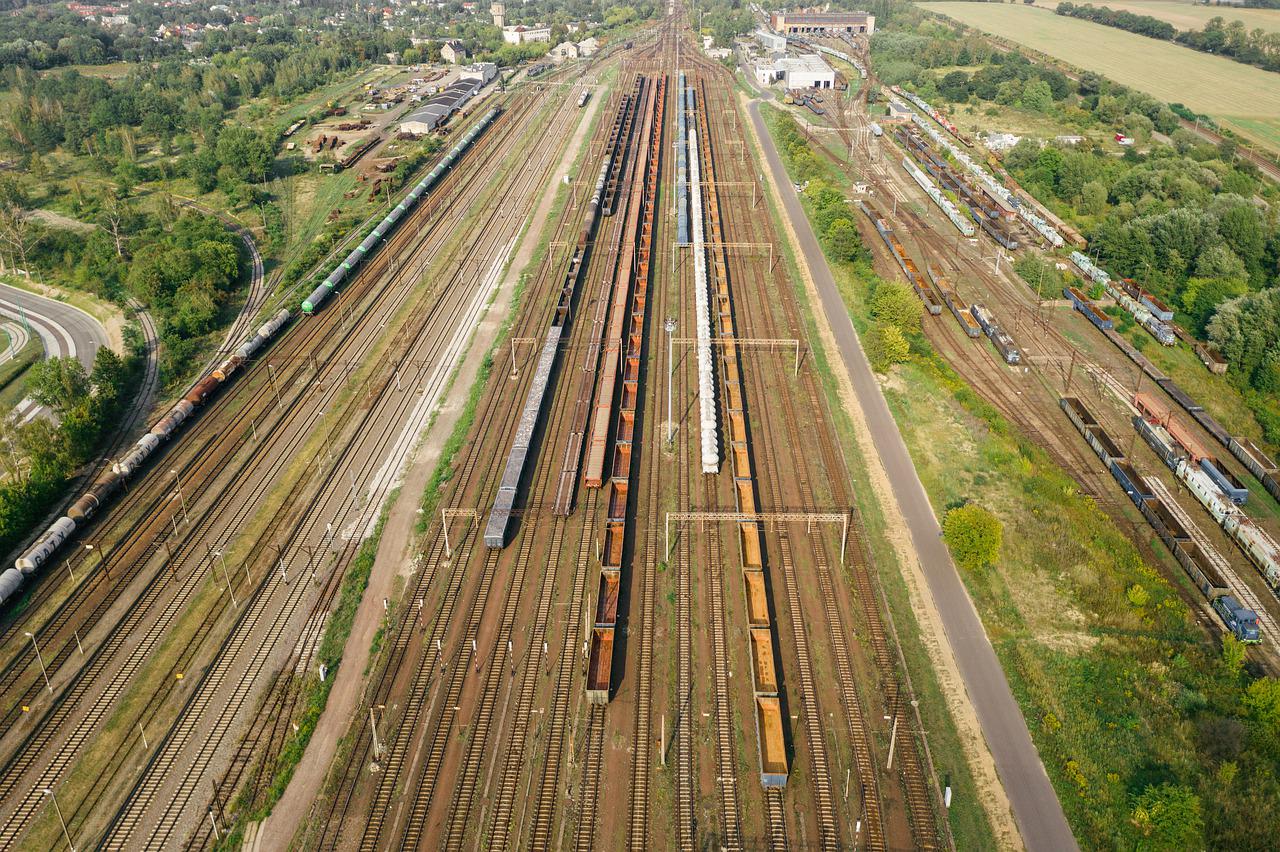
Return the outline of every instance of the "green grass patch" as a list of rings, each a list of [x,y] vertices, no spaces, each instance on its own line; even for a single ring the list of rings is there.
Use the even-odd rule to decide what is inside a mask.
[[[0,411],[11,410],[26,395],[26,383],[24,379],[29,368],[43,357],[43,348],[39,338],[33,333],[28,341],[13,358],[0,365]]]

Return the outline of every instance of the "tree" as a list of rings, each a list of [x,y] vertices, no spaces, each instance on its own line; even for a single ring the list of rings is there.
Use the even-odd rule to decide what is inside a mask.
[[[90,387],[89,379],[82,364],[75,357],[55,357],[32,365],[29,371],[28,385],[32,398],[38,402],[64,414],[80,404],[88,394]]]
[[[1099,181],[1088,181],[1081,189],[1081,211],[1090,215],[1099,215],[1105,212],[1108,193],[1105,185]]]
[[[921,303],[910,287],[903,283],[892,281],[881,281],[876,286],[870,301],[871,315],[878,324],[895,327],[903,334],[918,330],[923,311]]]
[[[962,102],[967,100],[971,92],[970,76],[965,72],[957,70],[945,75],[938,85],[939,92],[951,102]]]
[[[944,518],[943,531],[944,538],[957,564],[970,570],[977,570],[992,564],[998,559],[1002,544],[1002,524],[996,516],[984,507],[971,503],[967,503],[947,512]]]
[[[1203,278],[1222,279],[1236,281],[1247,281],[1248,275],[1244,264],[1240,259],[1230,248],[1222,244],[1208,246],[1197,258],[1195,270],[1196,277]]]
[[[1022,106],[1026,109],[1041,113],[1047,113],[1053,106],[1053,94],[1047,82],[1037,78],[1028,81],[1025,85],[1021,99]]]
[[[827,228],[825,234],[828,247],[838,259],[852,261],[867,254],[856,227],[851,220],[841,217],[833,220]]]
[[[220,163],[227,168],[240,179],[246,181],[260,182],[266,179],[273,156],[272,146],[261,136],[251,129],[242,125],[230,125],[219,133],[215,151]]]
[[[1203,848],[1203,824],[1200,799],[1189,787],[1166,783],[1148,786],[1138,798],[1131,814],[1131,820],[1141,839],[1137,845],[1140,850],[1168,850],[1172,852],[1183,850]]]
[[[1251,718],[1258,724],[1274,739],[1280,739],[1280,679],[1269,677],[1262,677],[1250,684],[1243,699],[1243,703]]]
[[[882,373],[887,372],[892,365],[906,360],[910,350],[909,344],[900,329],[896,326],[878,322],[867,332],[863,342],[864,350],[873,369]]]
[[[1237,677],[1241,674],[1246,658],[1246,645],[1229,632],[1223,635],[1222,659],[1224,667],[1231,676]]]

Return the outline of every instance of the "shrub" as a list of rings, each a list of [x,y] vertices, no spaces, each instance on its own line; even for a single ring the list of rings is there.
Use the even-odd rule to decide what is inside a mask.
[[[881,373],[886,372],[892,365],[906,360],[910,352],[910,346],[901,330],[895,325],[877,322],[868,332],[864,341],[864,350],[873,369]]]
[[[976,570],[994,563],[999,555],[1002,544],[1002,525],[998,518],[988,510],[976,504],[969,503],[946,512],[943,524],[944,538],[957,564],[970,570]]]

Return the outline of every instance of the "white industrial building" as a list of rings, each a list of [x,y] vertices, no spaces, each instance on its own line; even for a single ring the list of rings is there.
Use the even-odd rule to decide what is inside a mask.
[[[781,80],[786,89],[803,89],[808,88],[829,89],[835,86],[835,72],[818,54],[803,54],[796,57],[786,57],[760,62],[755,69],[756,76],[761,85],[770,85]]]
[[[578,45],[570,41],[566,40],[549,51],[547,55],[550,60],[558,63],[567,60],[580,58],[580,51]]]
[[[771,32],[763,28],[758,30],[752,35],[766,52],[773,53],[785,53],[786,49],[786,40],[785,36]]]
[[[482,87],[495,79],[498,71],[496,63],[491,62],[479,62],[465,66],[458,71],[458,80],[478,80]]]
[[[533,26],[516,25],[512,26],[505,26],[502,31],[504,42],[515,45],[534,42],[550,42],[551,31],[549,26]]]

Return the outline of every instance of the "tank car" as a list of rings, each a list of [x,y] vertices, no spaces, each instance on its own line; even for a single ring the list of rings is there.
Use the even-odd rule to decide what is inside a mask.
[[[97,480],[81,497],[72,504],[67,513],[69,517],[78,523],[82,523],[92,517],[97,510],[121,488],[123,480],[120,474],[113,470]]]
[[[23,584],[24,576],[21,572],[14,568],[10,568],[0,573],[0,604],[15,596]]]
[[[15,563],[17,568],[25,575],[29,576],[37,571],[67,538],[73,533],[77,526],[75,521],[69,517],[63,516],[52,524]]]
[[[193,405],[198,405],[204,403],[211,394],[212,394],[220,387],[221,383],[216,377],[211,374],[198,382],[183,399]]]

